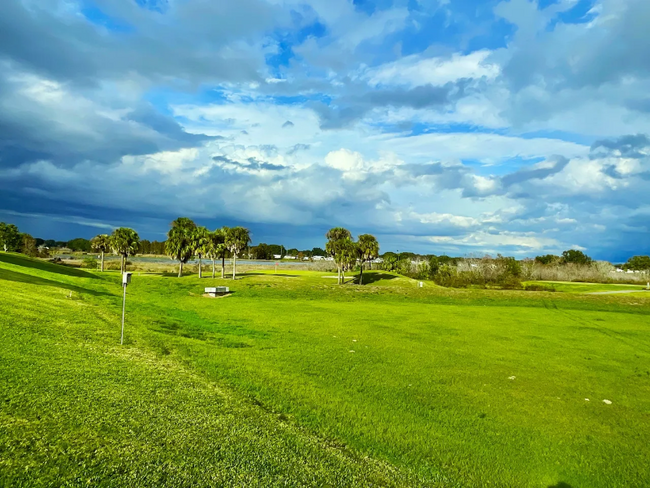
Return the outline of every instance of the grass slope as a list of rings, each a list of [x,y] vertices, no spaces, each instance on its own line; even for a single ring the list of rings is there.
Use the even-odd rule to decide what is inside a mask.
[[[29,484],[56,479],[61,469],[74,483],[90,476],[126,485],[137,475],[151,484],[235,484],[265,484],[284,479],[288,485],[339,485],[544,486],[643,486],[650,477],[648,438],[650,406],[650,301],[645,295],[587,296],[569,294],[416,288],[414,281],[384,273],[368,273],[370,285],[338,287],[322,273],[298,272],[277,277],[267,272],[251,273],[237,281],[136,275],[128,291],[127,345],[119,347],[120,290],[115,272],[82,277],[56,273],[57,269],[29,268],[25,261],[0,264],[1,362],[10,366],[2,369],[0,476]],[[214,284],[230,285],[234,295],[219,299],[202,298],[202,287]],[[43,298],[42,280],[58,282]]]
[[[0,486],[297,486],[342,486],[349,485],[400,486],[420,483],[413,477],[407,477],[387,464],[356,455],[336,444],[308,434],[275,414],[192,371],[177,358],[154,353],[140,339],[132,339],[130,346],[119,347],[118,287],[103,281],[99,285],[96,275],[82,279],[65,269],[43,267],[37,261],[32,269],[0,267]],[[32,262],[17,260],[12,262],[32,266]],[[68,275],[80,283],[70,285]],[[100,296],[106,299],[99,303],[92,300]]]

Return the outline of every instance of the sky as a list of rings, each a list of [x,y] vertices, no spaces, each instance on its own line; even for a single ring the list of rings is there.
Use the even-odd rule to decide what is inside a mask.
[[[0,218],[37,237],[65,240],[108,232],[119,226],[133,227],[142,238],[163,240],[172,219],[184,215],[209,228],[242,224],[251,230],[253,241],[303,248],[323,247],[328,228],[342,225],[356,234],[376,234],[382,250],[465,256],[501,253],[521,258],[579,248],[595,258],[619,261],[650,252],[650,4],[647,0],[305,0],[1,0],[0,5]]]

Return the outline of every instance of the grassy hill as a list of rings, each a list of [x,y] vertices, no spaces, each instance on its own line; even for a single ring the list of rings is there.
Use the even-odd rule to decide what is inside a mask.
[[[650,477],[650,334],[650,294],[586,296],[576,294],[443,289],[428,284],[420,290],[412,280],[386,273],[368,273],[368,286],[338,285],[327,274],[312,272],[283,273],[250,272],[237,281],[136,274],[128,289],[125,346],[119,347],[121,296],[118,273],[89,272],[0,253],[0,485],[23,486],[229,486],[643,486]],[[234,293],[222,299],[203,298],[203,286],[228,285]]]

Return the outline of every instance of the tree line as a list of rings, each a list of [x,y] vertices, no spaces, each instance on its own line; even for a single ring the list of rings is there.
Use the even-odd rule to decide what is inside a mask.
[[[315,247],[310,250],[287,249],[282,245],[261,243],[250,248],[250,232],[242,227],[223,227],[210,231],[204,227],[197,226],[190,218],[181,217],[172,222],[165,241],[140,240],[137,232],[128,228],[117,228],[110,234],[101,234],[90,240],[77,238],[67,241],[43,240],[22,232],[13,224],[0,222],[0,249],[36,257],[48,257],[46,248],[66,247],[74,251],[89,252],[95,251],[101,255],[101,269],[104,270],[104,253],[111,252],[122,257],[120,269],[125,271],[126,259],[136,254],[167,255],[179,262],[179,277],[182,273],[182,266],[194,257],[212,260],[213,278],[216,273],[216,261],[221,259],[221,277],[225,275],[225,257],[233,258],[233,276],[236,276],[236,261],[245,251],[249,259],[268,259],[291,257],[298,259],[329,256],[333,259],[337,267],[338,283],[345,282],[345,273],[358,267],[362,282],[364,266],[378,257],[382,258],[381,268],[407,275],[414,275],[414,262],[427,264],[417,272],[417,277],[441,280],[450,270],[468,259],[443,255],[424,255],[407,252],[379,254],[379,245],[375,237],[369,234],[360,235],[356,243],[352,238],[350,231],[340,227],[331,228],[326,235],[327,242],[325,248]],[[532,261],[542,266],[590,265],[596,262],[581,250],[569,249],[558,255],[549,254],[537,256]],[[650,271],[650,256],[632,256],[621,268],[628,270]],[[504,268],[516,272],[516,262],[525,263],[511,258],[503,258]]]
[[[212,278],[216,276],[216,261],[221,258],[221,278],[225,277],[225,257],[231,257],[233,261],[233,279],[236,279],[236,260],[248,246],[251,240],[249,230],[242,227],[223,227],[210,231],[206,227],[200,226],[187,217],[179,217],[171,223],[165,243],[148,242],[147,247],[151,250],[158,251],[164,243],[164,253],[179,263],[178,277],[182,276],[184,265],[196,256],[199,262],[199,277],[202,278],[202,259],[208,259],[212,261]],[[103,234],[98,235],[90,241],[92,249],[100,254],[100,270],[104,271],[104,255],[109,251],[121,256],[121,272],[124,272],[127,258],[143,251],[137,231],[129,228],[117,228],[111,235]]]

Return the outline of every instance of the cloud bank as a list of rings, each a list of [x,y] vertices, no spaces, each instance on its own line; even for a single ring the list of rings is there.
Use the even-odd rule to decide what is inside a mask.
[[[503,253],[526,257],[580,246],[596,257],[618,260],[647,251],[647,236],[650,229],[650,61],[649,3],[641,0],[611,0],[540,2],[517,0],[470,5],[453,2],[350,2],[346,0],[279,1],[275,0],[138,2],[131,0],[7,0],[0,4],[0,219],[15,222],[34,235],[59,238],[93,235],[100,228],[130,224],[148,238],[161,238],[170,219],[184,214],[210,226],[237,223],[250,226],[256,242],[275,240],[305,248],[322,244],[324,230],[337,224],[378,235],[383,249],[456,254]]]

